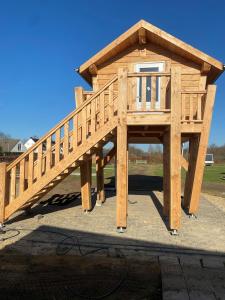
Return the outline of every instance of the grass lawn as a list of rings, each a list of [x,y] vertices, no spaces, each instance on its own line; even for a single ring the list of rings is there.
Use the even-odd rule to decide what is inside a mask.
[[[143,187],[149,188],[149,181],[158,181],[162,183],[163,169],[162,164],[139,164],[129,163],[129,183],[130,187],[136,187],[145,188]],[[225,164],[215,164],[212,166],[206,166],[204,172],[202,191],[207,193],[225,198],[225,180],[223,179],[225,176]],[[114,174],[115,172],[114,167],[114,163],[106,166],[104,174],[105,176],[105,184],[114,184]],[[95,168],[93,165],[93,176],[92,180],[94,186],[96,182]],[[182,184],[184,184],[185,172],[182,168]],[[74,173],[79,175],[79,169]]]

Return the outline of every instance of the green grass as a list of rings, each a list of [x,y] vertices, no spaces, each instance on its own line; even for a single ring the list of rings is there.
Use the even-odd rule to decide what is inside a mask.
[[[225,164],[215,164],[212,166],[207,166],[205,167],[204,176],[204,182],[212,182],[223,183],[225,187],[225,180],[221,179],[224,177],[225,177]]]

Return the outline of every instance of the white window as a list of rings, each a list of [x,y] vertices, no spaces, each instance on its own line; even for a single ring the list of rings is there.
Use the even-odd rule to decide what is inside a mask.
[[[158,62],[156,63],[145,63],[137,64],[135,67],[135,71],[138,72],[150,72],[148,73],[155,72],[153,73],[159,72],[163,72],[164,70],[164,63],[162,62]],[[149,77],[146,77],[146,108],[149,109],[151,104],[151,93],[152,89],[151,82],[151,76],[147,76]],[[137,98],[136,102],[137,104],[137,108],[140,109],[141,108],[142,96],[142,77],[138,77],[140,78],[137,78]],[[160,108],[160,77],[156,77],[156,99],[155,108]]]

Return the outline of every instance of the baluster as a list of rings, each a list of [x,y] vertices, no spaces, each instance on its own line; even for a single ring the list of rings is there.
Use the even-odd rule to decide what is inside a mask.
[[[73,151],[75,151],[76,147],[77,149],[78,139],[78,115],[76,114],[73,119],[73,140],[72,138],[73,146]]]
[[[7,163],[4,162],[0,163],[0,224],[1,226],[4,221],[5,217],[5,208],[7,193],[7,177],[6,164]]]
[[[60,139],[61,141],[60,136],[60,128],[58,129],[57,130],[55,134],[55,166],[60,160]]]
[[[113,118],[114,112],[113,97],[113,82],[109,87],[109,120],[110,120],[112,116]]]
[[[154,110],[156,109],[156,78],[155,76],[151,76],[151,109]]]
[[[13,201],[15,199],[16,195],[16,166],[11,169],[10,178],[11,176],[10,183],[10,201]]]
[[[160,81],[160,107],[162,110],[165,109],[166,109],[166,89],[167,77],[165,76],[161,76]]]
[[[46,151],[46,173],[51,167],[51,159],[52,155],[51,146],[51,136],[47,138]]]
[[[87,106],[83,107],[82,112],[82,142],[83,144],[86,140],[87,132],[87,128],[86,113],[86,107]]]
[[[29,153],[28,171],[28,188],[33,184],[33,180],[34,166],[34,152],[32,151],[33,152]]]
[[[142,77],[141,93],[141,109],[142,111],[146,111],[146,86],[147,88],[146,83],[146,77]]]
[[[181,116],[182,120],[185,120],[185,102],[186,96],[187,95],[183,94],[181,96]]]
[[[63,147],[63,153],[64,157],[68,155],[69,151],[69,122],[67,121],[64,125],[64,132]]]
[[[25,159],[22,159],[20,162],[20,171],[19,186],[19,194],[21,195],[24,191],[24,186],[25,180],[24,182],[25,177],[24,179],[25,171]]]
[[[96,108],[95,99],[93,99],[91,103],[91,136],[94,135],[96,128]]]
[[[99,124],[101,128],[104,124],[105,108],[105,98],[104,91],[100,94],[99,105]]]
[[[197,104],[197,120],[202,120],[202,95],[198,95]]]
[[[43,157],[42,150],[42,143],[38,146],[38,150],[37,165],[37,179],[39,179],[42,175],[42,161]]]
[[[189,107],[190,111],[190,120],[192,123],[193,119],[193,98],[192,93],[189,98],[190,104],[190,109]]]

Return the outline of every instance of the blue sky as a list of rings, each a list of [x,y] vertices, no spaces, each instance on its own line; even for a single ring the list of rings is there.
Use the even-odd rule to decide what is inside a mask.
[[[90,1],[49,0],[29,1],[6,1],[0,0],[0,130],[14,137],[25,138],[34,135],[41,136],[72,110],[74,109],[74,102],[73,87],[81,85],[87,89],[87,85],[81,77],[73,70],[139,20],[144,19],[185,41],[225,63],[225,1],[149,1],[114,0],[102,1],[98,0]],[[218,88],[210,139],[210,143],[225,144],[225,73],[217,82]]]

